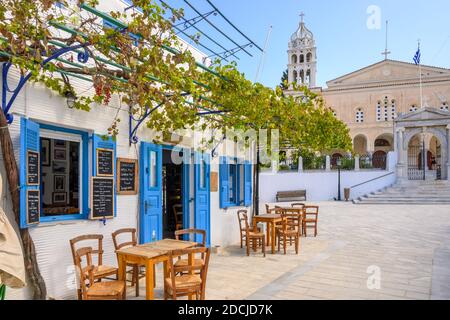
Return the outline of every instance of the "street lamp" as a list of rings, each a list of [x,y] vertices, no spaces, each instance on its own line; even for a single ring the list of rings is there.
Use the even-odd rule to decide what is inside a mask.
[[[338,169],[338,199],[336,200],[340,201],[342,200],[341,197],[341,171],[342,159],[339,157],[338,157],[336,162]]]
[[[75,105],[77,98],[77,96],[71,91],[67,91],[65,94],[65,96],[67,100],[67,106],[71,109],[73,109]]]

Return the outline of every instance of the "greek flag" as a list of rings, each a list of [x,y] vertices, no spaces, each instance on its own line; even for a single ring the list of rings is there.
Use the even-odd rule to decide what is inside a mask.
[[[419,47],[413,59],[416,65],[419,65],[421,61],[421,54],[420,47]]]

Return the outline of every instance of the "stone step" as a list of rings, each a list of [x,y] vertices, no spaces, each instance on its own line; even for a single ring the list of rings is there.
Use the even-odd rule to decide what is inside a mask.
[[[414,181],[409,183],[400,185],[395,185],[386,189],[366,195],[354,201],[355,204],[380,205],[431,205],[435,204],[446,205],[450,205],[450,186],[447,182],[437,181],[424,181]]]

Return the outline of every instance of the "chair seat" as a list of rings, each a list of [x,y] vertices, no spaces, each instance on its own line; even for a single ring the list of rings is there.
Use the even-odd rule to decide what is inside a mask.
[[[112,275],[117,275],[118,269],[118,268],[111,266],[103,265],[99,265],[101,266],[95,266],[93,271],[94,273],[94,278],[97,279],[106,277]]]
[[[97,282],[88,288],[87,292],[87,296],[90,297],[110,297],[117,296],[124,293],[125,287],[125,283],[122,281],[107,281],[103,282]]]
[[[192,275],[186,275],[176,276],[175,279],[175,285],[178,291],[180,288],[181,290],[185,289],[189,289],[193,287],[200,287],[202,283],[202,281],[200,275],[196,274]],[[166,277],[165,282],[168,287],[172,289],[172,282],[171,278],[167,278]]]
[[[286,235],[290,235],[294,236],[298,235],[298,231],[296,230],[291,230],[287,229],[289,230],[278,229],[278,232],[281,234]]]
[[[249,232],[249,236],[252,237],[256,238],[257,237],[263,237],[265,236],[264,233],[258,232]]]
[[[175,268],[177,268],[189,266],[189,262],[188,259],[180,259],[174,264]],[[199,267],[203,266],[203,260],[201,259],[193,259],[193,265],[197,267]]]

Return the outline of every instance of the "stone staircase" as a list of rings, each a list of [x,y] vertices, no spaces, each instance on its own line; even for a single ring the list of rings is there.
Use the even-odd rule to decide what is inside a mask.
[[[369,194],[353,201],[355,204],[370,205],[435,205],[450,205],[450,183],[446,181],[410,181],[399,184],[399,183],[380,191]]]

